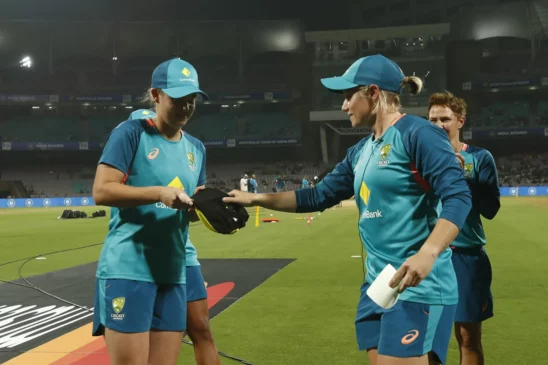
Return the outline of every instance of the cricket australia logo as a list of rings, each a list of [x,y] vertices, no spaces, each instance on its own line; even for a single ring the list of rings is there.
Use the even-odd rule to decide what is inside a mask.
[[[388,165],[390,161],[387,158],[391,150],[391,144],[387,144],[387,145],[382,146],[380,152],[380,157],[381,159],[377,162],[378,166],[386,166]]]
[[[473,164],[471,163],[469,163],[464,165],[464,175],[465,177],[469,177],[472,176],[473,170]]]
[[[115,313],[111,315],[112,319],[117,320],[123,320],[125,315],[126,314],[121,314],[125,304],[125,297],[117,297],[119,298],[114,298],[112,301],[112,306],[113,310]]]
[[[189,166],[190,170],[195,171],[196,171],[195,161],[195,157],[194,154],[189,152],[187,155],[189,162]]]

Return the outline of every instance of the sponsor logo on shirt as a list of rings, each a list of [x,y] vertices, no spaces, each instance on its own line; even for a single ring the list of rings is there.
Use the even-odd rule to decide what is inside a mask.
[[[360,187],[360,191],[359,195],[363,202],[363,203],[367,205],[369,200],[370,195],[370,191],[366,184],[362,180],[362,183]]]
[[[362,213],[362,219],[373,219],[382,218],[382,211],[378,210],[374,211],[372,211],[367,210]]]
[[[149,160],[153,160],[157,157],[159,153],[159,149],[157,148],[153,148],[149,154],[148,153],[148,158]]]
[[[179,189],[185,190],[184,186],[182,182],[178,176],[177,176],[166,186],[170,187],[181,188]],[[158,202],[155,204],[156,208],[163,209],[177,210],[167,206],[162,202]]]

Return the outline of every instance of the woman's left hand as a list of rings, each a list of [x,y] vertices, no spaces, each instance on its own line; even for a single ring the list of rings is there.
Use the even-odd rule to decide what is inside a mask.
[[[427,252],[419,251],[418,253],[408,258],[395,274],[389,284],[391,288],[399,287],[399,293],[403,292],[406,288],[418,286],[424,278],[426,278],[432,269],[436,258]]]

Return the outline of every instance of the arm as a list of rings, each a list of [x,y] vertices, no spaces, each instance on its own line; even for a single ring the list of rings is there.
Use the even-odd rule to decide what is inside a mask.
[[[301,213],[305,212],[322,211],[337,204],[341,201],[351,198],[354,194],[354,179],[353,162],[356,156],[361,150],[367,139],[364,139],[357,144],[349,149],[344,160],[337,164],[331,173],[327,174],[318,184],[311,188],[296,190],[296,212]]]
[[[129,171],[139,144],[141,131],[136,124],[124,122],[112,131],[105,146],[97,168],[92,194],[96,204],[124,208],[151,204],[161,201],[169,207],[180,209],[188,207],[190,200],[183,190],[175,188],[158,186],[150,187],[134,187],[125,185],[126,175]]]
[[[295,213],[297,209],[296,192],[284,192],[280,193],[253,194],[256,195],[252,200],[252,205],[257,205],[268,209],[285,212]]]
[[[248,206],[253,206],[257,205],[269,209],[286,212],[298,213],[318,211],[322,211],[333,206],[342,200],[350,198],[354,195],[354,190],[353,186],[354,178],[353,167],[352,162],[366,140],[364,140],[349,149],[347,155],[344,160],[337,165],[332,172],[325,177],[319,184],[312,188],[298,190],[294,192],[273,193],[263,194],[247,194],[235,190],[229,193],[230,197],[222,198],[225,203],[236,203]]]
[[[139,144],[141,130],[134,124],[123,122],[111,132],[102,153],[96,172],[93,188],[93,197],[97,205],[101,205],[119,207],[134,207],[142,205],[154,203],[160,200],[160,191],[159,187],[151,187],[139,188],[124,185],[125,175],[129,171]]]
[[[481,215],[487,219],[493,219],[496,215],[501,207],[500,198],[499,181],[495,162],[492,155],[485,149],[479,165],[478,185],[472,189],[472,198],[473,206],[478,208]]]
[[[408,287],[417,286],[431,271],[436,259],[449,245],[455,239],[464,223],[471,208],[471,194],[454,152],[443,130],[433,125],[419,127],[415,132],[410,133],[406,142],[407,148],[412,160],[416,163],[417,170],[433,189],[442,202],[443,209],[433,230],[416,255],[410,257],[398,270],[389,284],[393,288],[399,286],[400,293]]]
[[[97,168],[93,189],[93,197],[96,204],[99,205],[115,207],[133,207],[155,203],[160,201],[162,187],[134,187],[123,185],[124,174],[116,168],[105,164],[100,164]]]
[[[419,127],[414,134],[410,134],[409,148],[412,159],[416,162],[418,172],[420,173],[433,189],[442,202],[442,210],[435,228],[421,249],[436,257],[447,248],[450,243],[455,239],[463,225],[471,208],[471,193],[466,182],[462,171],[446,134],[442,129],[432,125]]]

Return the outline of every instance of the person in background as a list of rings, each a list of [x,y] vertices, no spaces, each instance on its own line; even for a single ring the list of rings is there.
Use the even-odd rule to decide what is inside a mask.
[[[256,175],[254,174],[253,173],[251,177],[249,180],[249,192],[256,193],[258,193],[258,184],[256,179]]]
[[[220,364],[220,360],[210,327],[209,320],[208,294],[205,285],[205,281],[203,277],[200,264],[198,260],[197,250],[191,241],[188,232],[185,249],[186,255],[186,259],[185,264],[186,268],[187,312],[187,327],[186,332],[192,341],[197,365]],[[155,118],[156,114],[153,110],[145,109],[140,109],[131,113],[128,120],[134,120]]]
[[[283,178],[280,176],[279,176],[274,180],[274,184],[275,188],[274,187],[275,192],[280,192],[284,191],[285,186],[285,182]]]
[[[241,179],[240,182],[240,191],[247,192],[248,190],[248,175],[246,174],[244,174]]]
[[[455,335],[459,345],[461,365],[483,365],[485,361],[482,343],[482,323],[493,316],[493,297],[491,292],[492,270],[490,261],[484,247],[487,242],[481,218],[493,219],[501,207],[497,169],[492,155],[488,150],[466,144],[460,141],[459,133],[466,120],[467,105],[465,101],[450,93],[435,93],[430,96],[428,111],[428,119],[446,132],[454,150],[464,171],[464,175],[472,193],[472,208],[461,231],[451,245],[452,251],[452,261],[457,277],[459,298],[455,318]]]
[[[302,183],[301,187],[302,189],[309,188],[310,186],[310,185],[309,181],[307,177],[305,177],[302,179]]]
[[[363,283],[355,322],[357,342],[360,350],[366,350],[372,365],[423,365],[445,363],[458,296],[457,282],[448,245],[455,240],[471,208],[471,195],[446,133],[423,118],[400,113],[400,93],[404,87],[410,88],[412,94],[418,94],[422,88],[422,81],[414,76],[405,76],[398,65],[381,54],[359,59],[341,76],[321,80],[327,89],[344,95],[342,110],[348,115],[353,127],[370,127],[373,133],[349,149],[345,158],[335,169],[313,188],[275,194],[248,194],[235,190],[223,199],[226,203],[237,203],[247,206],[258,205],[268,209],[298,213],[322,211],[354,195],[359,211],[358,231],[366,253],[365,269],[367,273]],[[366,293],[371,284],[389,263],[398,269],[388,285],[402,293],[397,303],[389,309],[383,309],[372,301]],[[441,199],[444,209],[438,214],[436,207]]]

